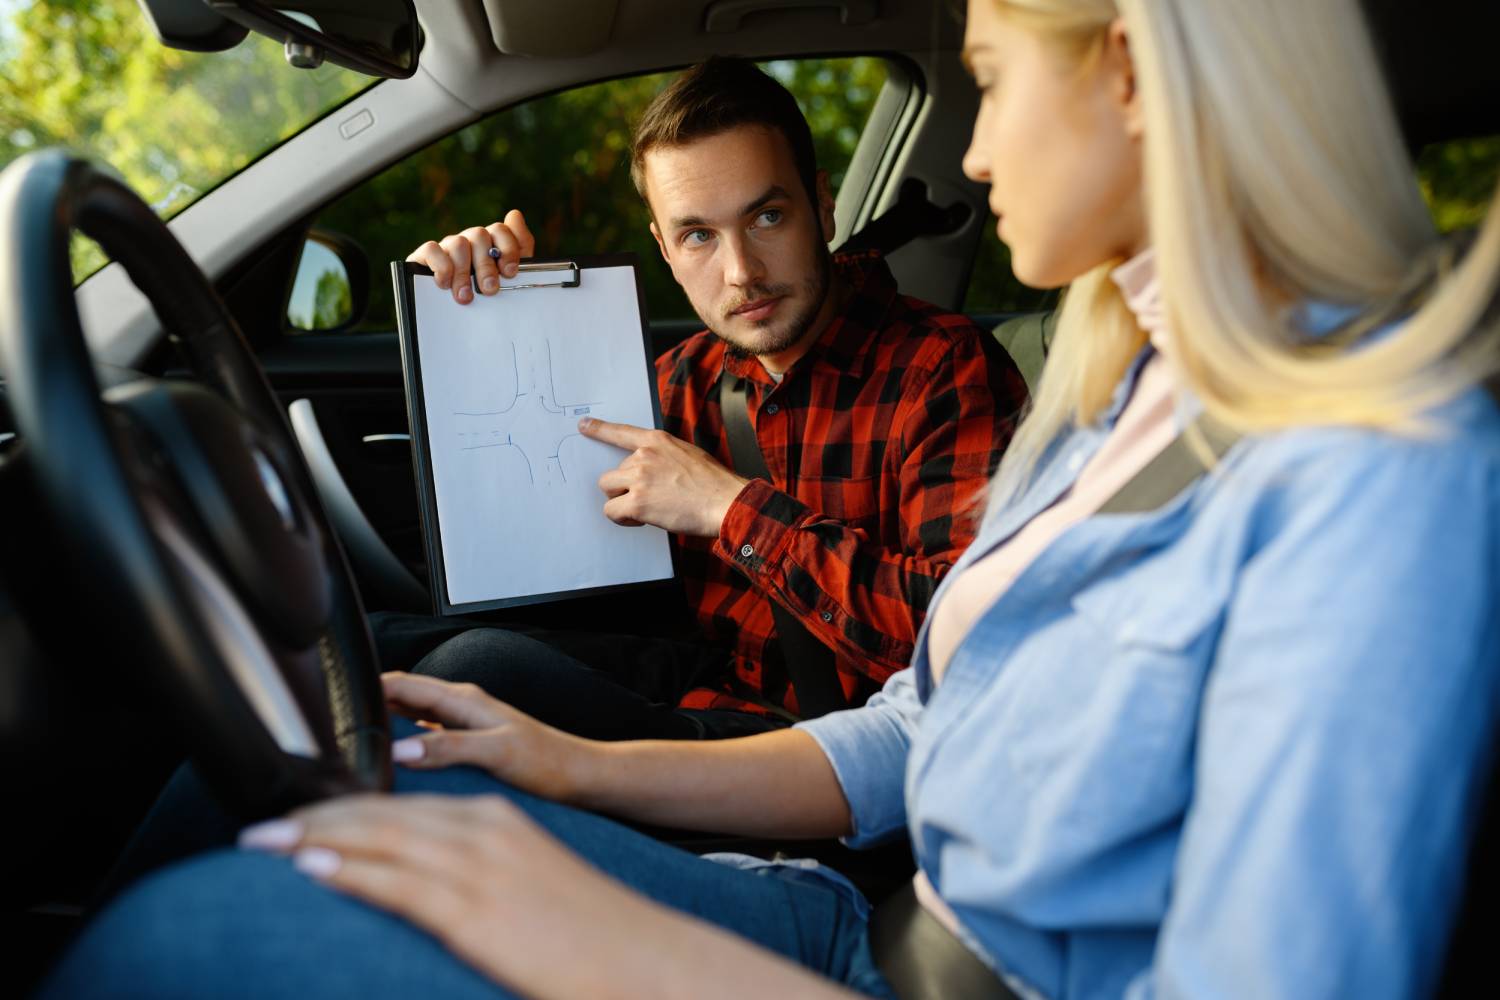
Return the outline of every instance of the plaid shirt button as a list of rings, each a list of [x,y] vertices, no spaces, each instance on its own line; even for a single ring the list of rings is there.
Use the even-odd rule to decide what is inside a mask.
[[[832,621],[834,617],[833,612],[823,611],[820,616],[823,622],[828,623]]]
[[[753,545],[745,544],[740,549],[740,555],[745,558],[751,557],[754,553]]]
[[[771,403],[765,407],[767,414],[774,415],[779,412],[779,404]]]

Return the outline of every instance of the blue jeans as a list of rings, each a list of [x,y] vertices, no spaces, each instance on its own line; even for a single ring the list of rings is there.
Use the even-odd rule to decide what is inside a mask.
[[[367,1000],[431,996],[454,1000],[511,995],[447,952],[435,939],[398,918],[326,889],[296,872],[284,858],[220,847],[151,873],[121,894],[86,929],[41,991],[41,997],[271,997],[358,996]],[[868,905],[855,889],[832,873],[743,861],[748,867],[703,858],[659,842],[612,821],[512,790],[474,768],[426,772],[398,769],[396,793],[501,794],[514,801],[562,841],[612,877],[662,903],[709,921],[869,996],[892,997],[870,954],[866,925]],[[580,956],[587,956],[590,942],[582,934],[577,943]],[[192,812],[178,806],[177,821],[192,822]],[[199,806],[205,817],[215,809],[206,802]]]

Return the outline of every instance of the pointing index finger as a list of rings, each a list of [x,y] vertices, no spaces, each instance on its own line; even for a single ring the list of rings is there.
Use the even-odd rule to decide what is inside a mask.
[[[579,421],[579,432],[589,438],[627,450],[634,450],[642,447],[648,443],[651,430],[628,424],[611,422],[595,418],[585,418]]]

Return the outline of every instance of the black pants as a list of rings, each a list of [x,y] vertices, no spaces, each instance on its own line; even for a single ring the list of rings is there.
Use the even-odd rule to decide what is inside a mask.
[[[400,669],[452,681],[474,683],[501,700],[550,725],[584,737],[605,740],[644,739],[713,739],[747,735],[785,727],[785,720],[733,711],[677,709],[676,704],[688,690],[721,679],[728,668],[728,650],[701,642],[657,637],[548,630],[524,626],[494,627],[468,621],[378,611],[369,618],[384,669]]]

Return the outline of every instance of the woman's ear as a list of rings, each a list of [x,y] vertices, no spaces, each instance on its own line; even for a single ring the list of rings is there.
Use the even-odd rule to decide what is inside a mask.
[[[1105,60],[1113,75],[1114,95],[1124,119],[1127,133],[1132,139],[1140,139],[1144,130],[1144,113],[1140,100],[1134,65],[1130,49],[1128,34],[1123,19],[1115,18],[1108,27],[1105,40]]]

